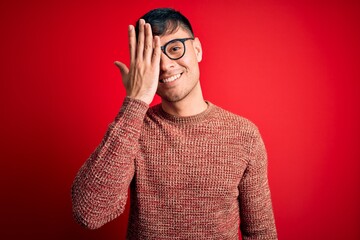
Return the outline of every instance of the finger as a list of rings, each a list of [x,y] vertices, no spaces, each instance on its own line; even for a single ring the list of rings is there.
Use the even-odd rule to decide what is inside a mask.
[[[123,78],[129,73],[129,70],[125,64],[118,61],[115,61],[114,63],[119,69]]]
[[[128,31],[129,39],[129,43],[130,59],[130,63],[133,63],[135,61],[136,55],[136,36],[134,26],[130,25],[129,26]]]
[[[144,59],[150,63],[151,62],[151,58],[153,51],[153,38],[152,34],[151,25],[148,23],[146,23],[145,26],[144,31],[145,29],[145,35],[144,52]]]
[[[144,42],[144,29],[145,21],[142,19],[140,19],[139,22],[139,30],[137,42],[136,54],[136,58],[140,60],[143,58]]]
[[[159,66],[160,62],[161,54],[161,47],[160,38],[159,36],[155,36],[154,39],[154,49],[152,54],[152,58],[151,60],[153,65],[158,66]]]

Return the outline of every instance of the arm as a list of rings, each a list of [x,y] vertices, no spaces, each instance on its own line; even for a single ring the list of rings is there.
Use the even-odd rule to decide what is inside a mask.
[[[120,69],[127,96],[123,104],[119,114],[109,128],[102,142],[82,167],[75,178],[72,188],[72,198],[73,210],[75,218],[80,224],[89,228],[97,228],[117,217],[122,213],[125,207],[129,185],[134,175],[134,161],[137,151],[138,142],[144,118],[149,105],[153,99],[157,88],[159,78],[160,48],[160,38],[157,36],[153,37],[151,27],[148,23],[141,19],[139,21],[139,32],[137,42],[135,31],[133,26],[129,25],[130,70],[124,63],[116,61],[115,65]]]
[[[92,229],[100,227],[120,215],[124,210],[127,199],[128,188],[134,174],[134,159],[137,152],[138,140],[144,117],[148,108],[148,105],[138,100],[126,98],[123,104],[120,112],[113,123],[109,127],[101,143],[92,154],[79,171],[74,181],[72,188],[72,193],[73,211],[75,219],[82,225]]]
[[[239,188],[240,214],[241,221],[240,228],[244,240],[257,239],[266,239],[270,240],[277,239],[277,234],[275,225],[267,174],[267,156],[264,144],[257,129],[256,128],[251,141],[250,157],[247,168],[241,181]]]

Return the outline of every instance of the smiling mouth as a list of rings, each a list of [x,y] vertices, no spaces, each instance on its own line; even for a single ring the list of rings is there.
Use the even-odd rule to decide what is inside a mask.
[[[181,77],[182,74],[180,73],[175,75],[174,75],[170,77],[163,79],[158,80],[162,83],[169,83],[174,81]]]

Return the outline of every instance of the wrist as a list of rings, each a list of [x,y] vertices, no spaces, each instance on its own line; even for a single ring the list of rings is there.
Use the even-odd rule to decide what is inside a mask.
[[[150,105],[151,101],[148,100],[148,99],[140,97],[128,95],[125,97],[131,100],[139,101],[147,105]]]
[[[128,98],[138,100],[143,102],[147,104],[148,105],[150,105],[154,97],[155,96],[139,95],[131,94],[127,94],[127,96]]]

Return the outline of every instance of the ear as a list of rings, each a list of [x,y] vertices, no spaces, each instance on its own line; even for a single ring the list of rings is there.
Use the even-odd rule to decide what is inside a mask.
[[[198,62],[201,62],[202,58],[202,49],[200,41],[197,37],[194,40],[193,45],[197,59]]]

